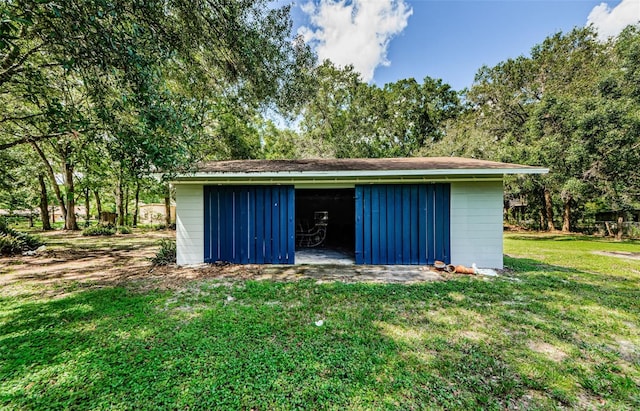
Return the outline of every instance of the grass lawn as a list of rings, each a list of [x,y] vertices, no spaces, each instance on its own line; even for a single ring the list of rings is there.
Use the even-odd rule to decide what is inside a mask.
[[[349,284],[337,283],[197,280],[173,290],[141,288],[137,282],[113,287],[72,281],[55,285],[24,284],[0,290],[0,407],[8,409],[364,409],[557,409],[640,409],[640,260],[600,254],[604,252],[640,252],[640,242],[613,242],[585,237],[508,235],[505,240],[506,274],[497,278],[458,277],[449,281],[413,285]]]

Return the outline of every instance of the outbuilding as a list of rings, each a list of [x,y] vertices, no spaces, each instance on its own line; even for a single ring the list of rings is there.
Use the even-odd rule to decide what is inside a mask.
[[[453,157],[430,157],[426,158],[264,160],[217,161],[201,164],[194,173],[178,175],[173,182],[176,194],[177,264],[184,265],[222,261],[243,264],[296,264],[296,252],[308,247],[332,248],[351,255],[355,264],[432,264],[437,260],[449,263],[491,268],[503,268],[503,179],[506,174],[541,174],[549,171],[538,167]]]

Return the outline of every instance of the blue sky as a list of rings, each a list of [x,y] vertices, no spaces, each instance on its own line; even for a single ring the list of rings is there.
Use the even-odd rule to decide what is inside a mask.
[[[640,20],[640,0],[506,0],[297,0],[293,7],[294,32],[302,34],[321,57],[328,57],[339,65],[352,64],[362,73],[363,79],[381,85],[411,76],[421,81],[426,76],[441,78],[458,90],[471,85],[476,72],[484,64],[492,66],[506,59],[528,54],[531,48],[552,34],[593,23],[604,37],[615,35],[626,25]]]

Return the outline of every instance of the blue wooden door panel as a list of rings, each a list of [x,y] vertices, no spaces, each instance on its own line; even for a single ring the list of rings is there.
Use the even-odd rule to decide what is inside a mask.
[[[371,245],[372,241],[371,234],[371,191],[372,190],[368,189],[363,191],[363,220],[364,224],[363,241],[363,256],[365,263],[369,264],[372,260],[371,251]]]
[[[432,264],[436,260],[449,262],[450,246],[450,186],[446,184],[432,184],[430,185],[368,185],[356,186],[355,256],[357,264]]]
[[[288,189],[287,191],[288,195],[287,204],[288,205],[287,214],[289,220],[287,226],[288,241],[287,246],[287,264],[295,264],[295,198],[295,189]]]
[[[272,225],[271,210],[273,206],[272,197],[272,190],[264,189],[264,201],[263,205],[264,217],[264,234],[263,238],[265,251],[264,254],[264,263],[271,263],[272,247]]]
[[[387,189],[378,191],[379,199],[379,233],[380,241],[378,242],[379,248],[379,264],[388,264],[387,251],[388,247],[387,234],[387,224],[386,219],[387,215],[386,211],[387,197]]]
[[[265,235],[264,202],[264,191],[262,187],[255,187],[255,224],[254,228],[255,232],[255,248],[254,259],[257,264],[264,264],[265,247],[265,243],[264,241]]]
[[[358,185],[355,189],[355,260],[356,264],[364,264],[364,257],[363,253],[364,245],[363,238],[364,240],[364,231],[363,212],[364,208],[363,203],[363,187]]]
[[[419,221],[419,217],[418,213],[419,209],[418,190],[418,186],[413,184],[410,188],[410,207],[411,211],[410,224],[410,241],[411,245],[410,250],[410,264],[419,264],[419,245],[418,241]]]
[[[278,228],[280,226],[279,215],[279,196],[278,187],[274,187],[274,188],[271,192],[271,208],[270,206],[271,214],[271,224],[272,230],[270,239],[271,243],[271,248],[272,252],[268,261],[273,264],[278,264],[278,251],[280,229],[279,231]]]
[[[427,215],[427,186],[421,184],[418,188],[418,221],[417,226],[425,228],[426,229],[418,229],[418,261],[428,261],[427,254],[427,232],[426,227]]]
[[[293,186],[270,186],[264,187],[242,186],[227,187],[207,186],[204,188],[205,214],[205,262],[225,261],[244,264],[249,263],[270,263],[293,264],[295,255],[295,208],[294,203],[295,199]]]
[[[392,188],[394,186],[386,186],[386,190],[385,188],[387,198],[386,207],[386,225],[388,228],[386,233],[387,255],[386,264],[392,264],[395,260],[395,240],[394,235],[396,222],[395,221],[395,199],[394,192]]]
[[[403,223],[401,228],[402,246],[402,256],[401,263],[406,264],[410,263],[410,257],[411,245],[410,241],[411,237],[411,209],[410,190],[410,186],[404,185],[406,186],[402,186],[402,219]]]
[[[371,246],[371,258],[372,264],[381,264],[380,259],[380,253],[379,253],[381,241],[377,241],[374,239],[380,239],[380,213],[379,192],[382,190],[371,190],[371,239],[372,237]]]

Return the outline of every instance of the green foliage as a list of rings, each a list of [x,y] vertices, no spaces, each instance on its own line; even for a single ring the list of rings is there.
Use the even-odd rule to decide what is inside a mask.
[[[117,230],[120,234],[130,234],[132,233],[132,229],[130,227],[126,226],[119,226]]]
[[[259,109],[265,107],[294,109],[304,93],[303,68],[312,67],[313,58],[309,49],[299,39],[291,41],[289,7],[274,7],[264,0],[237,2],[204,2],[195,7],[191,1],[121,1],[91,0],[72,5],[65,2],[54,4],[34,0],[12,1],[0,4],[0,142],[0,187],[12,187],[11,196],[0,198],[1,202],[36,204],[34,193],[45,197],[28,168],[45,172],[59,204],[73,210],[79,189],[85,192],[124,192],[158,170],[169,173],[188,168],[204,158],[247,158],[260,156],[260,142],[252,121]],[[64,174],[64,188],[59,190],[55,174]],[[67,228],[76,229],[76,221],[67,221]],[[8,152],[16,147],[31,154]],[[122,215],[122,201],[117,201],[118,214]]]
[[[639,176],[635,165],[640,163],[638,113],[640,109],[640,100],[632,98],[638,64],[633,50],[640,48],[640,34],[638,26],[629,26],[618,39],[600,42],[591,28],[577,28],[566,34],[559,33],[549,37],[532,49],[531,56],[508,60],[493,67],[484,67],[478,72],[475,83],[466,95],[468,104],[466,124],[455,126],[451,138],[459,140],[454,145],[463,147],[462,151],[488,159],[545,166],[551,170],[548,175],[510,181],[507,187],[509,196],[526,198],[530,206],[529,218],[540,221],[538,213],[543,212],[543,219],[555,221],[561,213],[563,230],[569,230],[582,217],[585,203],[601,203],[605,210],[621,211],[638,207]],[[480,139],[466,139],[475,129],[482,135]],[[545,206],[544,191],[550,192],[551,205]],[[492,144],[487,151],[487,141]]]
[[[10,234],[0,233],[0,255],[13,255],[21,253],[23,250],[23,245],[21,241],[17,238]]]
[[[154,265],[167,265],[176,263],[176,252],[177,254],[176,242],[172,240],[165,239],[160,241],[160,247],[155,256],[151,260]]]
[[[304,108],[301,121],[303,138],[312,141],[316,144],[323,142],[332,150],[335,157],[404,157],[418,154],[419,149],[437,143],[444,135],[445,122],[456,117],[461,109],[457,93],[441,81],[427,77],[421,85],[414,79],[401,80],[386,85],[382,88],[364,83],[351,66],[340,70],[327,61],[316,69],[315,74],[316,85],[315,94],[310,97]],[[327,149],[318,145],[317,150],[321,153]]]
[[[83,236],[111,236],[115,234],[117,230],[113,227],[99,224],[97,225],[88,227],[83,230],[82,233]]]
[[[41,240],[35,236],[17,231],[8,226],[6,222],[3,218],[0,218],[0,255],[12,255],[27,251],[34,250],[43,244]]]
[[[286,129],[282,130],[277,128],[272,121],[266,121],[259,130],[260,136],[262,143],[262,150],[264,158],[269,160],[288,159],[302,158],[307,150],[302,146],[302,139],[297,133],[292,130]]]

